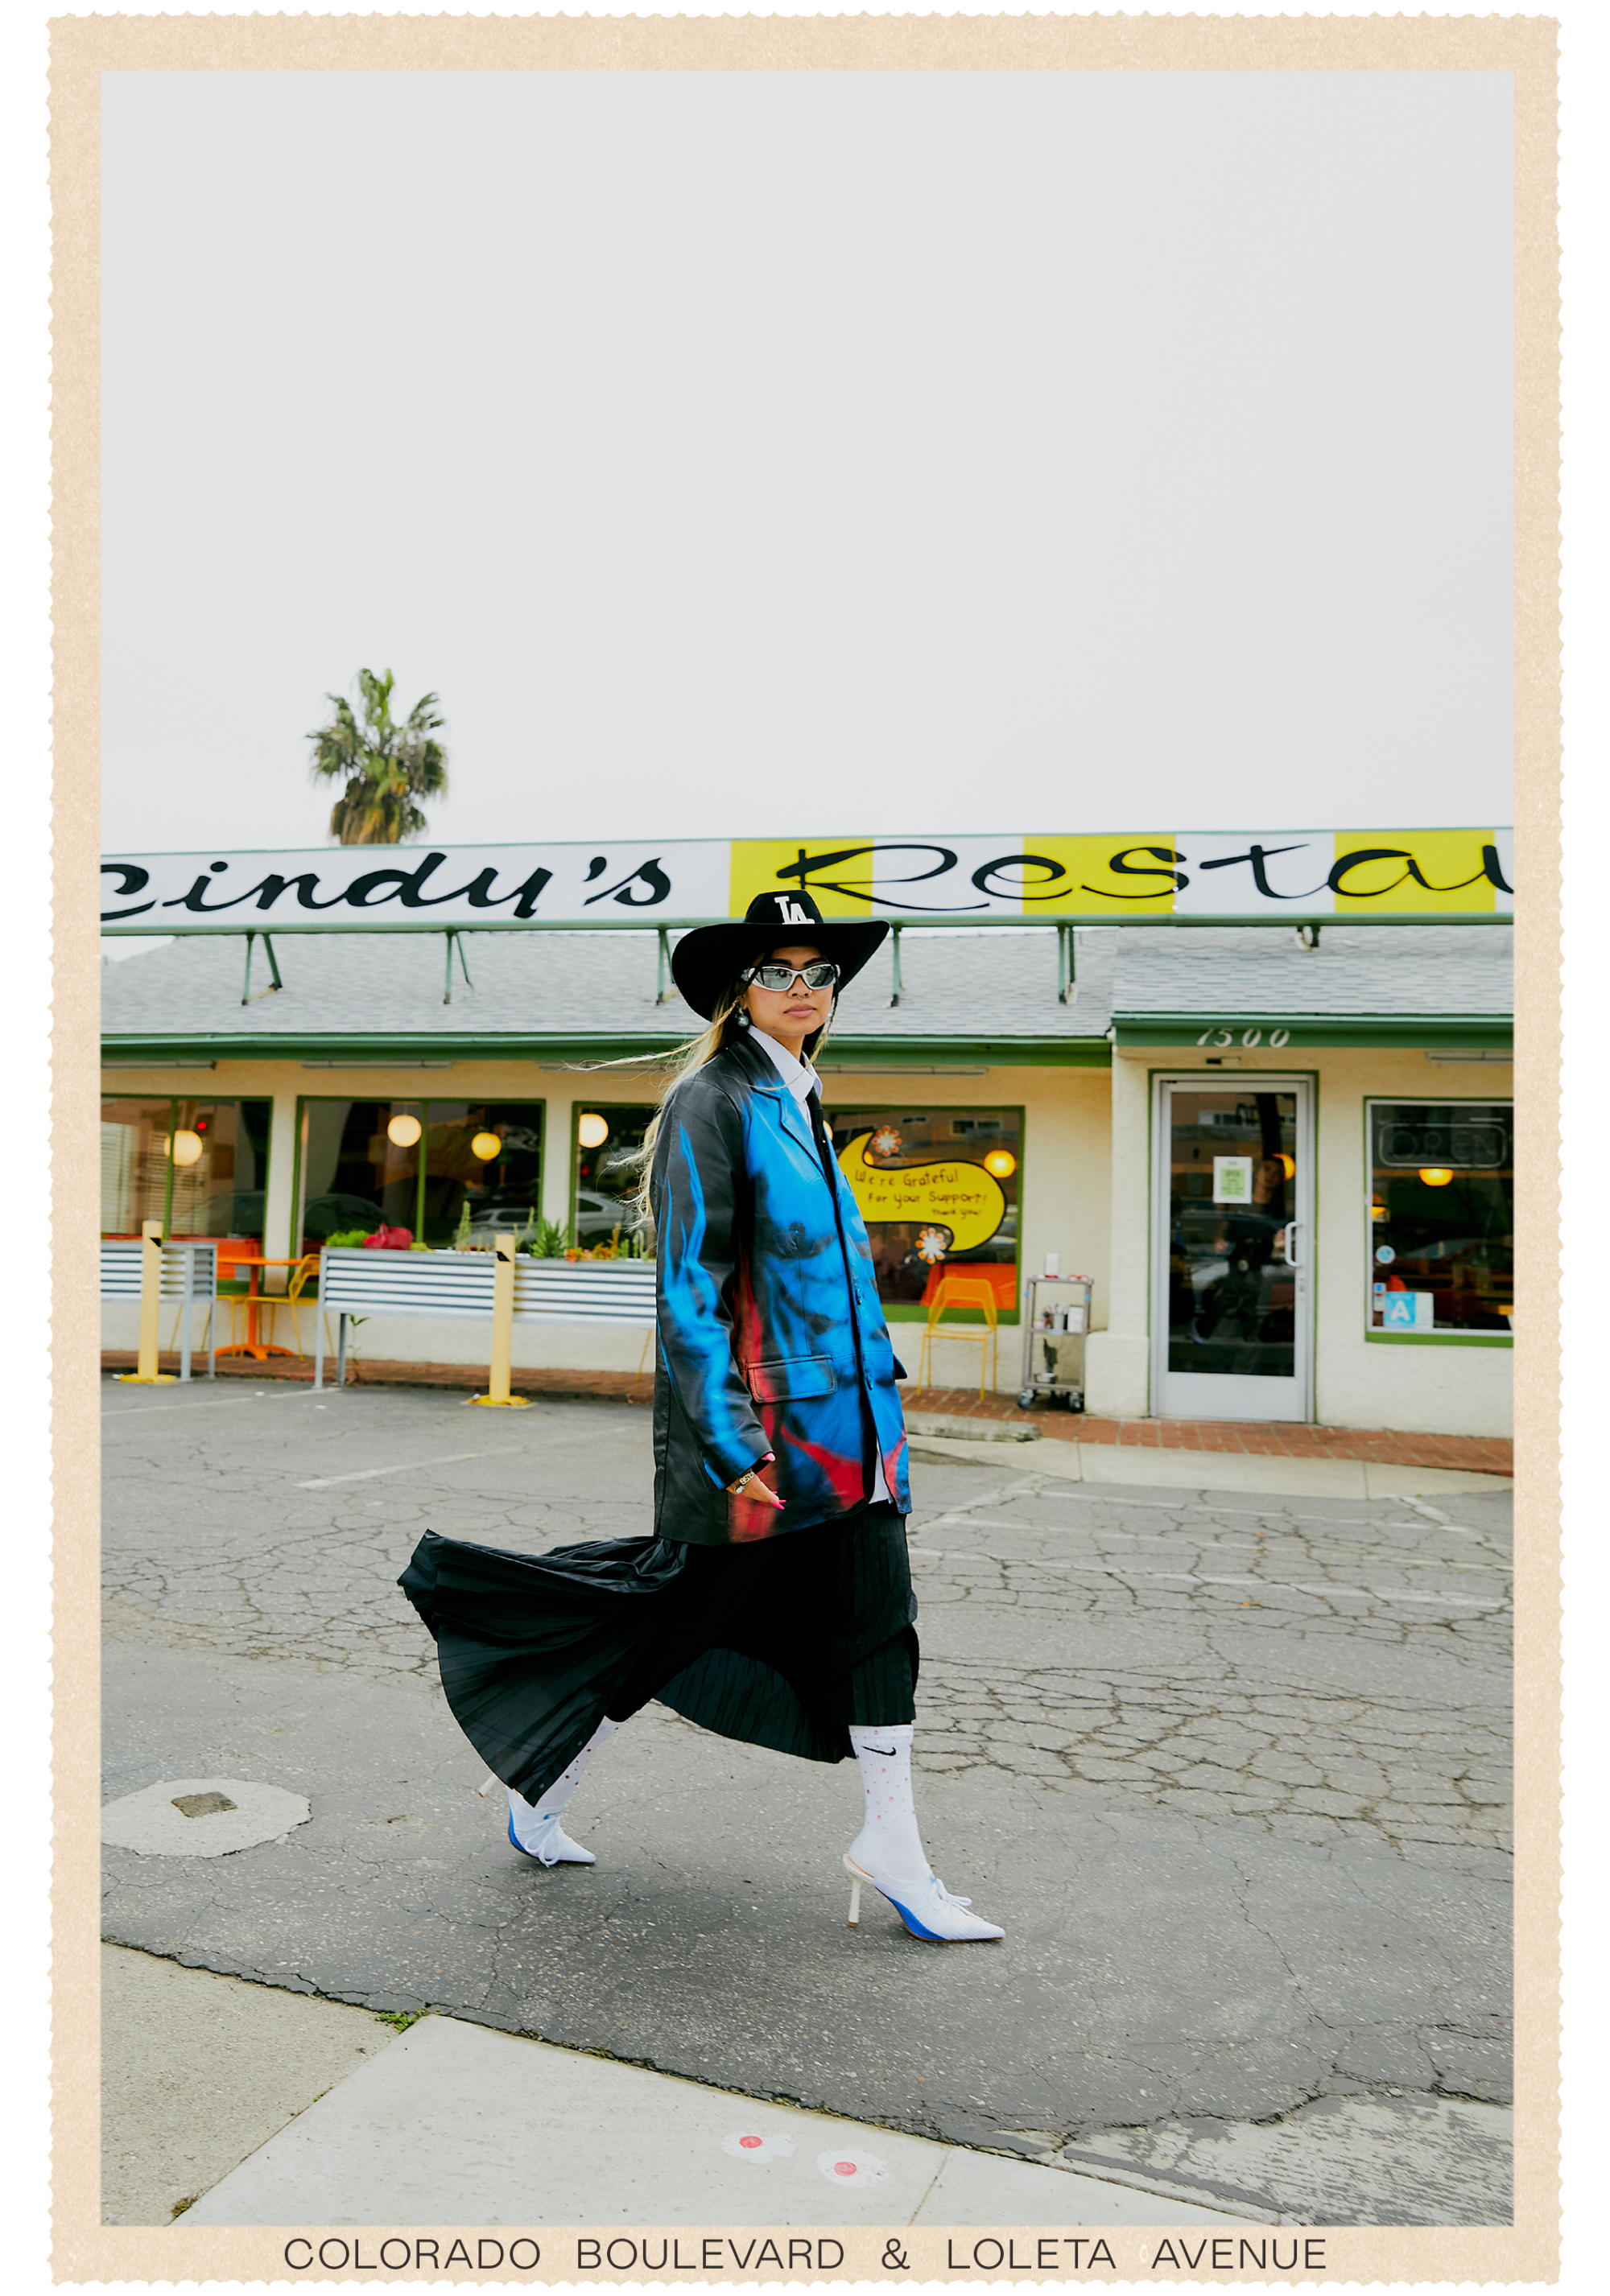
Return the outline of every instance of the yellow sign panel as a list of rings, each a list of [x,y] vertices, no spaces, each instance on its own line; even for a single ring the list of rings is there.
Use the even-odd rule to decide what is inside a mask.
[[[1506,832],[1479,828],[1381,832],[1132,832],[1098,836],[1019,833],[938,840],[831,838],[734,842],[730,849],[731,914],[740,916],[760,891],[808,890],[825,916],[889,915],[896,922],[994,914],[1034,920],[1328,914],[1493,914],[1511,903]]]
[[[1118,836],[1028,836],[1023,849],[1029,859],[1043,859],[1047,865],[1043,873],[1024,867],[1023,914],[1054,915],[1061,911],[1136,915],[1171,911],[1180,879],[1177,839],[1172,832],[1153,832]]]
[[[873,840],[844,837],[815,840],[734,840],[730,849],[731,915],[742,918],[754,897],[763,892],[808,890],[824,916],[866,916],[870,914]]]
[[[963,1160],[937,1160],[892,1167],[873,1164],[866,1152],[873,1132],[856,1134],[841,1152],[838,1161],[866,1222],[902,1222],[941,1226],[952,1232],[949,1250],[962,1254],[987,1242],[999,1229],[1006,1211],[1006,1198],[998,1180],[980,1164]]]
[[[1493,831],[1455,830],[1429,832],[1337,832],[1335,840],[1335,861],[1330,878],[1339,917],[1351,909],[1383,908],[1394,912],[1492,912],[1498,893],[1491,869],[1497,849]]]

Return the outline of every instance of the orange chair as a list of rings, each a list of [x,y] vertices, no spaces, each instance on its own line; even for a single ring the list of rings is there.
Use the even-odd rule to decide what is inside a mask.
[[[932,1386],[932,1344],[946,1308],[982,1308],[985,1321],[982,1326],[951,1324],[943,1327],[942,1337],[981,1344],[981,1401],[998,1374],[998,1298],[995,1286],[988,1278],[947,1274],[939,1280],[929,1300],[927,1319],[921,1341],[918,1383],[924,1390]]]

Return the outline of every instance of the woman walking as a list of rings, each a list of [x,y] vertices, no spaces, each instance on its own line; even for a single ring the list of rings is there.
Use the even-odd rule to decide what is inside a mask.
[[[399,1582],[436,1638],[444,1692],[464,1731],[508,1790],[511,1843],[543,1864],[596,1862],[561,1823],[577,1784],[598,1748],[651,1698],[721,1734],[817,1761],[858,1760],[865,1822],[845,1857],[856,1923],[863,1882],[883,1893],[915,1936],[939,1943],[1002,1936],[942,1887],[924,1852],[910,1784],[918,1652],[906,1546],[907,1447],[893,1355],[861,1218],[832,1152],[811,1059],[845,988],[887,934],[884,922],[825,921],[808,893],[760,895],[743,920],[688,932],[671,958],[678,989],[710,1026],[687,1051],[645,1147],[645,1198],[657,1230],[658,1322],[654,1404],[654,1537],[586,1543],[533,1557],[425,1535]]]

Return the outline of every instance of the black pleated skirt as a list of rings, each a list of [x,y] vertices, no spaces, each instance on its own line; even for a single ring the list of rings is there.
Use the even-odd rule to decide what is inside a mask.
[[[455,1717],[491,1771],[533,1802],[562,1774],[605,1717],[622,1720],[653,1696],[711,1732],[805,1759],[834,1762],[851,1754],[849,1725],[911,1722],[919,1654],[903,1517],[885,1503],[831,1522],[746,1544],[714,1546],[658,1539],[596,1540],[531,1556],[425,1534],[398,1582],[436,1640],[443,1689]]]

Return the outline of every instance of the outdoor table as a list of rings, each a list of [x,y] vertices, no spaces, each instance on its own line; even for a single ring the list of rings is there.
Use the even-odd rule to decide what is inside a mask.
[[[260,1290],[259,1270],[275,1267],[292,1268],[300,1265],[300,1256],[287,1259],[245,1256],[231,1261],[232,1267],[249,1269],[245,1298],[247,1331],[246,1341],[217,1350],[220,1356],[249,1355],[261,1362],[272,1355],[294,1356],[294,1350],[259,1339],[259,1320],[261,1306],[281,1304],[275,1298],[266,1299]]]

